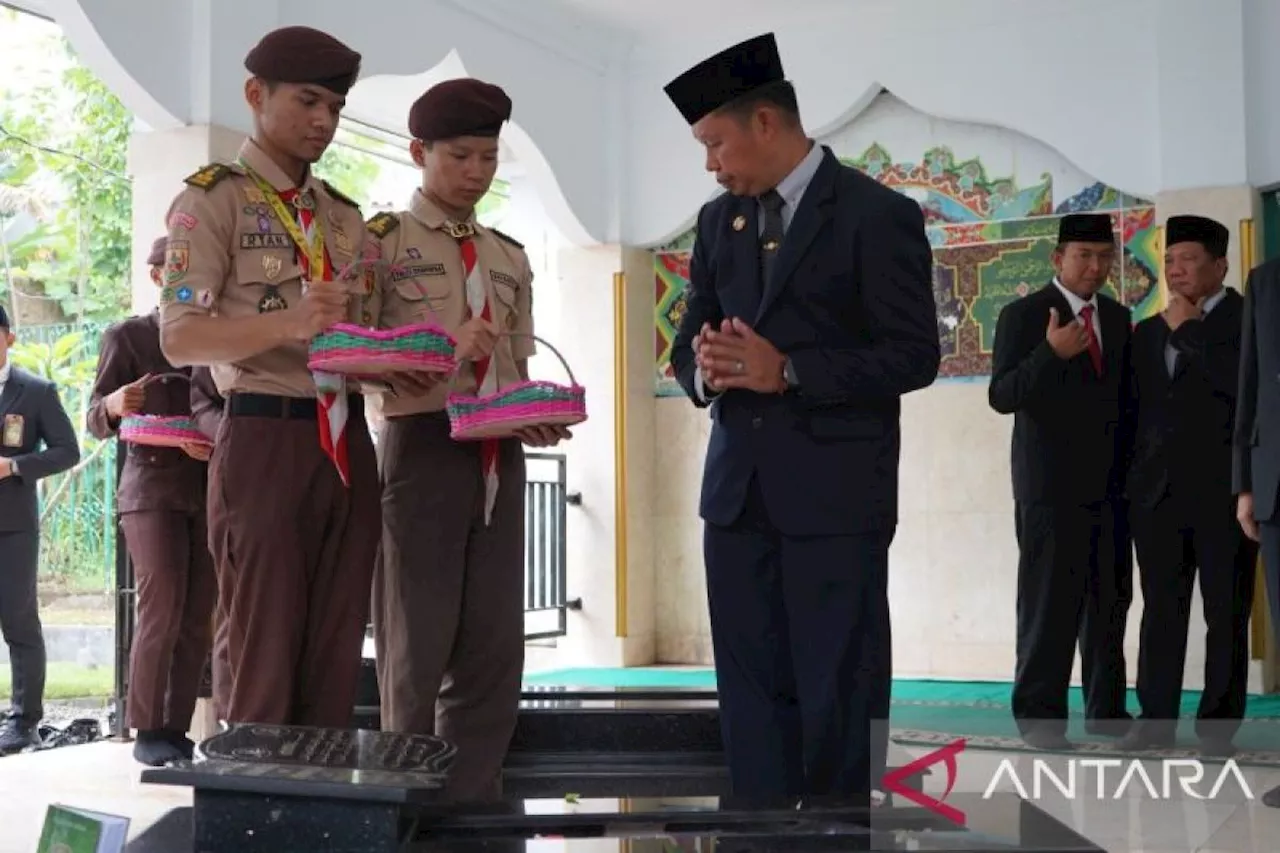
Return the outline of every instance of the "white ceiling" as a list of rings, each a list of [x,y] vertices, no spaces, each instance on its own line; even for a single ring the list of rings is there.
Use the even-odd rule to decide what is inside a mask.
[[[799,14],[819,12],[828,7],[847,7],[854,0],[536,0],[543,3],[560,5],[596,23],[618,30],[649,36],[668,31],[683,33],[694,27],[703,28],[713,34],[717,25],[733,24],[734,28],[749,23],[767,29],[786,25]]]

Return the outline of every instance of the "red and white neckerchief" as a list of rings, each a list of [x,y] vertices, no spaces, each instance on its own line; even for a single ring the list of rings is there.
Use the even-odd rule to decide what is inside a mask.
[[[470,317],[478,316],[487,321],[492,321],[492,313],[485,286],[483,269],[478,262],[478,253],[472,235],[457,237],[464,265],[466,296]],[[499,441],[493,437],[481,440],[481,463],[485,492],[484,517],[486,527],[490,522],[499,485],[498,467],[499,453]],[[477,386],[477,396],[482,397],[497,392],[497,369],[491,363],[491,356],[472,362]]]
[[[347,439],[349,409],[345,377],[313,370],[312,374],[317,391],[319,439],[324,452],[333,462],[345,487],[350,485]],[[279,193],[282,200],[296,209],[299,225],[309,245],[314,246],[318,225],[316,221],[314,194],[307,194],[310,204],[298,204],[299,190],[291,189]],[[326,248],[323,255],[324,267],[314,279],[324,281],[332,280],[334,273],[331,256]],[[313,279],[308,253],[298,246],[296,253],[305,281]]]

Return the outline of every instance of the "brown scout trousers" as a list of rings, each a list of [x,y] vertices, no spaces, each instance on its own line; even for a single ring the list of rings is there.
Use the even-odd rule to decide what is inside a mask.
[[[224,696],[226,722],[347,727],[352,722],[369,601],[369,592],[380,527],[379,486],[373,449],[358,396],[351,398],[347,437],[351,484],[344,486],[332,461],[321,450],[313,400],[234,394],[229,397],[211,461],[208,503],[211,547],[217,571],[224,625],[225,663],[230,689],[215,685],[215,697]],[[221,653],[215,650],[215,671]]]
[[[137,593],[136,626],[131,652],[127,707],[130,727],[144,732],[165,729],[186,733],[191,725],[211,636],[210,615],[216,602],[217,584],[208,547],[204,512],[192,514],[174,511],[138,511],[121,514],[120,522],[134,570]]]
[[[383,538],[372,595],[383,730],[436,735],[454,744],[459,750],[449,776],[448,793],[454,801],[484,801],[501,797],[501,772],[516,722],[524,658],[523,599],[525,465],[522,447],[515,439],[502,441],[499,465],[500,484],[490,526],[484,526],[484,495],[478,443],[451,441],[448,421],[443,412],[387,419],[382,432],[383,486]]]

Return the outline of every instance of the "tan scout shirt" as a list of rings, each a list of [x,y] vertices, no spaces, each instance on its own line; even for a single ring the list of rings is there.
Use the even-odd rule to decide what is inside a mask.
[[[380,257],[397,269],[381,273],[366,322],[379,328],[395,328],[414,323],[434,322],[453,333],[469,318],[463,261],[458,242],[442,229],[448,217],[418,189],[406,214],[380,214],[369,221],[369,233],[379,242]],[[502,332],[491,357],[490,370],[496,369],[499,389],[522,381],[516,363],[535,354],[532,314],[532,270],[523,246],[502,233],[476,224],[471,218],[477,233],[474,239],[494,325]],[[442,382],[424,395],[383,395],[383,415],[390,417],[443,410],[449,392],[476,393],[475,374],[471,364],[463,364],[452,384]]]
[[[302,295],[301,271],[295,244],[257,185],[239,165],[213,164],[187,179],[187,186],[173,202],[167,215],[168,237],[164,287],[160,295],[162,325],[191,314],[211,314],[234,319],[297,305]],[[219,393],[248,392],[297,397],[314,396],[316,387],[307,367],[308,345],[300,340],[237,363],[210,367]],[[310,173],[301,190],[315,199],[313,222],[322,229],[325,248],[335,274],[357,256],[366,237],[360,208]],[[240,149],[240,158],[276,190],[292,190],[294,184],[252,140],[247,140]],[[352,298],[351,321],[358,322],[362,312],[361,300]],[[351,289],[361,291],[359,275]]]

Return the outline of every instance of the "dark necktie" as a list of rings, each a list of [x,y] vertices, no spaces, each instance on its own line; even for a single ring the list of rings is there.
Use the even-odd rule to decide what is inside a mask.
[[[1085,305],[1080,309],[1079,318],[1084,326],[1088,336],[1088,352],[1094,369],[1097,376],[1101,377],[1103,373],[1103,364],[1101,348],[1093,326],[1094,305]]]
[[[760,262],[761,286],[767,289],[777,254],[784,237],[784,225],[781,211],[784,205],[784,200],[776,190],[771,189],[757,198],[764,211],[763,229],[760,238]]]

